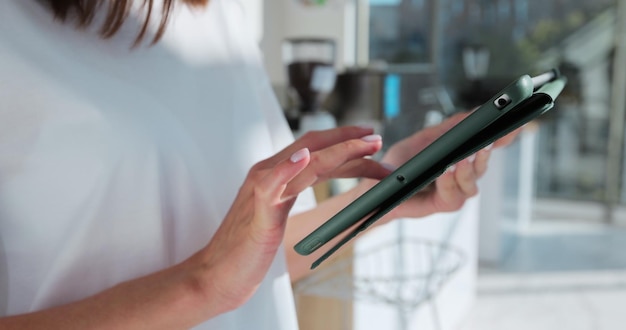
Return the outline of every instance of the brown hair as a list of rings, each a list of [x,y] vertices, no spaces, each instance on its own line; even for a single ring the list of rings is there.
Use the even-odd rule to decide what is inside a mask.
[[[85,27],[91,24],[96,12],[104,6],[108,7],[106,17],[103,24],[100,29],[100,35],[104,38],[109,38],[116,34],[127,18],[132,5],[137,0],[40,0],[49,5],[55,16],[62,21],[74,20],[79,27]],[[162,36],[165,30],[170,12],[173,8],[175,0],[161,0],[163,3],[160,25],[153,38],[152,43],[156,43]],[[152,15],[154,0],[139,0],[143,2],[143,8],[145,12],[145,18],[135,41],[136,46],[144,39]],[[182,2],[194,5],[202,5],[207,3],[207,0],[182,0]]]

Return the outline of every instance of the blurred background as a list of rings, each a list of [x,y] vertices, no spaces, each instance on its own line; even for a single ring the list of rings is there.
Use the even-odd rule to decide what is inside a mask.
[[[481,182],[481,194],[457,213],[436,215],[419,221],[407,219],[370,232],[314,276],[294,284],[301,329],[623,329],[626,317],[619,307],[626,299],[626,206],[624,125],[626,104],[626,0],[295,0],[247,1],[273,87],[295,133],[338,125],[359,124],[375,126],[388,145],[449,115],[478,106],[518,76],[558,68],[569,80],[554,109],[526,127],[512,146],[494,152],[488,175]],[[341,181],[317,189],[319,200],[338,192],[353,183]]]

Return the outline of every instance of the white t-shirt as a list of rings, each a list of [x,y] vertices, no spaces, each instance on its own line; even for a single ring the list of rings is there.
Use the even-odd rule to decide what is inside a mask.
[[[154,46],[130,49],[141,21],[131,16],[118,35],[104,42],[94,32],[98,24],[84,32],[54,20],[51,14],[35,0],[1,0],[0,5],[0,316],[39,310],[80,299],[124,281],[144,275],[182,261],[207,244],[229,208],[250,166],[288,144],[293,139],[261,65],[259,52],[239,2],[231,0],[211,0],[206,10],[193,10],[178,4],[162,41]],[[293,329],[297,327],[291,289],[282,251],[255,296],[240,309],[210,320],[198,329]],[[311,202],[312,194],[307,194],[305,203]]]

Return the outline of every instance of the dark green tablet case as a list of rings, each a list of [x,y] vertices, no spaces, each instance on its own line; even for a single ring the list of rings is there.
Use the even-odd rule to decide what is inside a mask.
[[[557,97],[564,87],[565,79],[554,70],[547,74],[550,78],[537,80],[527,75],[521,77],[508,86],[439,138],[334,216],[299,242],[294,248],[299,254],[308,255],[349,228],[365,218],[365,220],[314,263],[311,268],[316,267],[347,242],[366,229],[388,212],[432,182],[450,166],[476,152],[552,108]]]

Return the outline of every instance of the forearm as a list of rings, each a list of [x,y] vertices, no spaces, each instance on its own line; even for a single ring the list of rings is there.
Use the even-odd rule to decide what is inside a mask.
[[[207,277],[204,270],[191,262],[186,262],[157,273],[122,283],[83,300],[36,312],[8,317],[0,319],[0,329],[167,329],[186,329],[226,311],[217,292],[213,294],[208,286]]]

